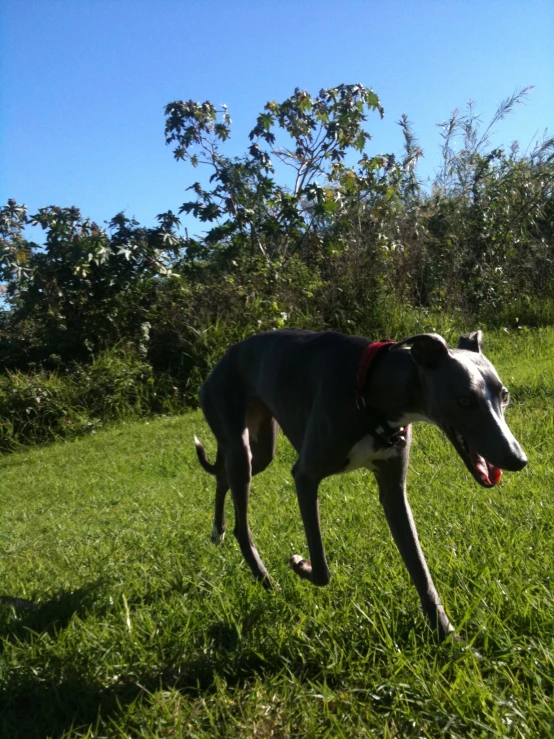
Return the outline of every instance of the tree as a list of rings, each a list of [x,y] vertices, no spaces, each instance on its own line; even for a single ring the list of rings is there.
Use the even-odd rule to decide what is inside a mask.
[[[181,254],[185,241],[174,232],[180,221],[171,211],[158,216],[159,226],[147,229],[120,213],[111,220],[107,230],[82,217],[78,208],[45,207],[29,217],[25,208],[10,200],[0,211],[0,282],[5,283],[5,298],[10,309],[8,323],[15,328],[13,333],[32,336],[26,348],[23,341],[18,342],[18,362],[22,361],[21,352],[33,361],[42,360],[54,353],[64,359],[82,358],[95,349],[111,344],[125,336],[131,338],[140,331],[140,324],[149,301],[144,298],[151,280],[170,275],[172,262]],[[41,245],[23,238],[23,230],[26,224],[41,226],[45,233],[45,244]],[[4,347],[4,361],[11,364],[10,351]]]
[[[205,189],[198,181],[190,187],[197,197],[182,204],[181,212],[191,213],[202,222],[213,224],[204,238],[189,245],[191,257],[210,250],[216,245],[222,245],[233,254],[249,247],[251,255],[257,252],[269,259],[282,258],[308,241],[310,233],[327,242],[336,236],[336,226],[348,227],[348,198],[368,184],[363,178],[386,165],[384,158],[369,159],[364,153],[370,137],[363,126],[370,111],[378,111],[383,117],[383,109],[375,92],[359,84],[323,89],[315,98],[297,88],[292,96],[282,103],[268,102],[249,135],[250,145],[246,154],[240,157],[226,157],[220,147],[230,137],[231,119],[226,107],[217,108],[211,102],[177,101],[166,106],[166,144],[174,144],[175,159],[189,161],[193,167],[205,165],[211,169],[210,189]],[[291,169],[290,184],[277,184],[273,163],[275,158]],[[356,152],[361,156],[359,173],[345,163],[349,152]]]

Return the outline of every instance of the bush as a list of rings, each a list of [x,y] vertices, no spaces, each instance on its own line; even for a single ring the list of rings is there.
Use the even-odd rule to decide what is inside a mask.
[[[99,354],[87,367],[74,364],[63,371],[8,372],[0,377],[0,452],[11,451],[23,444],[47,442],[64,438],[72,438],[89,433],[95,433],[98,428],[114,421],[155,413],[176,411],[185,408],[182,396],[165,375],[154,378],[151,366],[132,348],[115,347]]]
[[[473,108],[453,113],[442,129],[442,167],[427,189],[417,178],[417,163],[422,153],[406,115],[400,121],[405,143],[402,155],[367,156],[366,117],[383,109],[374,91],[359,85],[340,85],[313,96],[298,89],[284,103],[269,102],[258,118],[243,156],[228,157],[222,152],[231,129],[228,112],[209,103],[174,102],[166,108],[166,140],[177,159],[210,169],[210,185],[192,184],[193,200],[184,203],[180,211],[194,214],[208,229],[200,239],[178,236],[179,219],[170,211],[158,216],[158,227],[144,228],[119,212],[105,230],[82,216],[77,208],[46,207],[32,216],[12,199],[0,211],[0,276],[6,309],[0,315],[0,450],[17,444],[78,435],[121,417],[176,410],[197,404],[199,386],[229,345],[257,332],[291,326],[344,331],[374,338],[435,330],[448,335],[458,327],[544,325],[554,324],[554,139],[546,136],[522,154],[516,144],[507,150],[490,145],[489,132],[529,92],[525,89],[502,102],[490,125],[483,128]],[[25,226],[40,225],[46,237],[43,247],[25,238]],[[272,159],[290,165],[291,182],[278,183]]]

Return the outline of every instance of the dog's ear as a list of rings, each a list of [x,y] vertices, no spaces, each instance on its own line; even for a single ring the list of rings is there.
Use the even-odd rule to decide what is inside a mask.
[[[396,346],[411,344],[411,353],[414,360],[417,364],[426,369],[435,369],[448,355],[448,346],[444,338],[437,334],[433,333],[427,334],[420,334],[406,338],[398,342]]]
[[[481,330],[461,335],[458,344],[458,349],[462,349],[475,352],[477,353],[481,353],[483,335]]]

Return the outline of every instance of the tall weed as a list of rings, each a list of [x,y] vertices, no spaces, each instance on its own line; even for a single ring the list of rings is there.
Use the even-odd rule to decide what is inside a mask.
[[[40,370],[26,373],[15,371],[0,375],[0,452],[11,451],[21,445],[48,442],[95,432],[100,427],[114,421],[156,413],[176,411],[184,408],[183,396],[168,377],[162,374],[155,378],[151,366],[132,348],[119,346],[101,353],[88,365],[74,365],[61,372]]]

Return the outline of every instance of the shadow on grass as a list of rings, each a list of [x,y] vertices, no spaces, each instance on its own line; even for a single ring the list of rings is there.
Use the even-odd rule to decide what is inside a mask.
[[[102,586],[102,581],[98,580],[81,588],[71,591],[58,593],[48,600],[37,604],[16,597],[6,596],[0,596],[0,639],[5,640],[15,640],[24,643],[33,638],[33,634],[53,634],[67,627],[70,621],[75,615],[82,616],[93,608],[98,612],[98,593]]]
[[[216,659],[195,659],[188,661],[173,669],[167,668],[160,673],[123,676],[115,680],[113,685],[105,686],[76,674],[59,679],[58,674],[36,676],[28,673],[20,679],[13,680],[4,690],[0,712],[0,736],[15,739],[59,739],[72,729],[84,731],[99,724],[118,723],[134,702],[149,704],[152,695],[159,691],[175,690],[192,699],[213,692],[217,676],[223,677],[230,688],[237,686],[255,675],[272,674],[282,669],[282,665],[268,666],[267,662],[255,656],[242,662],[240,670],[233,673],[221,668],[221,661]]]
[[[222,681],[232,690],[256,678],[269,681],[284,672],[299,681],[312,682],[324,681],[330,689],[338,688],[343,684],[344,675],[329,673],[322,665],[320,657],[307,645],[291,638],[282,653],[269,644],[254,651],[246,634],[267,616],[261,603],[259,608],[252,609],[241,622],[243,633],[242,638],[234,626],[223,619],[213,621],[206,631],[212,646],[208,653],[198,650],[187,660],[176,656],[156,671],[144,671],[115,677],[111,685],[103,684],[91,677],[95,667],[85,660],[83,664],[58,664],[55,659],[38,670],[12,673],[10,681],[5,685],[0,706],[0,736],[16,739],[62,739],[68,732],[86,733],[87,729],[119,724],[128,729],[137,717],[131,714],[133,704],[137,705],[137,716],[143,715],[153,696],[161,691],[176,691],[193,701],[214,693]],[[95,602],[94,595],[99,584],[71,593],[63,593],[31,612],[25,612],[18,623],[0,630],[4,638],[28,639],[31,631],[39,634],[60,631],[75,614],[84,614]],[[408,646],[413,637],[413,621],[407,618],[404,622],[396,623],[395,643]],[[372,649],[371,640],[358,631],[343,635],[358,654]],[[389,710],[387,694],[382,694],[376,711]],[[379,649],[384,664],[387,660],[386,649]],[[451,657],[444,653],[440,660],[448,661]]]
[[[9,685],[4,692],[0,714],[0,736],[14,739],[60,739],[72,731],[85,733],[88,728],[98,731],[98,726],[119,725],[129,731],[137,717],[127,714],[132,704],[147,706],[151,703],[153,695],[162,691],[177,691],[183,696],[193,700],[213,694],[217,680],[222,678],[230,689],[241,687],[248,681],[257,677],[269,679],[283,670],[283,662],[279,658],[270,663],[265,659],[253,655],[241,661],[241,665],[232,671],[223,668],[220,660],[195,659],[185,662],[178,668],[165,670],[156,674],[132,675],[118,678],[112,686],[105,686],[85,679],[77,674],[60,680],[55,676],[48,678],[27,675],[22,679]],[[298,660],[297,664],[288,664],[288,671],[306,680],[315,680],[321,676],[321,664],[315,662],[310,664]],[[326,683],[332,688],[332,681]]]

